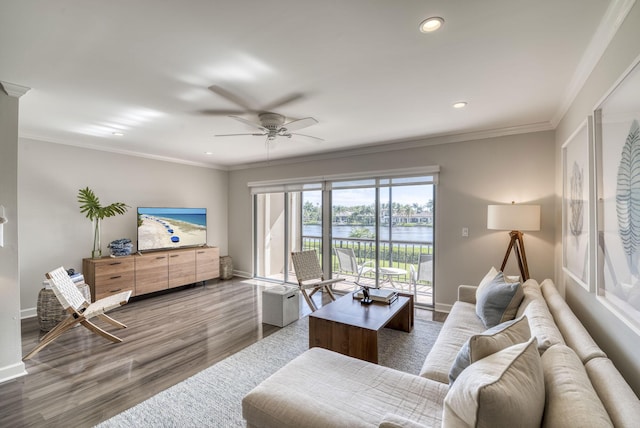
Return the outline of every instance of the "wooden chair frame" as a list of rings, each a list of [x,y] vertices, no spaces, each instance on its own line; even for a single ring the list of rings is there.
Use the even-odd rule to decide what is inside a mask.
[[[46,274],[46,275],[56,296],[64,309],[69,312],[69,316],[62,321],[40,339],[40,343],[30,352],[24,356],[23,362],[31,358],[69,329],[79,324],[93,332],[115,343],[123,342],[120,338],[104,330],[88,320],[97,317],[118,328],[127,328],[124,324],[108,316],[104,313],[127,303],[132,291],[118,293],[99,300],[93,303],[87,302],[82,294],[77,288],[62,266]]]
[[[344,281],[344,278],[324,279],[324,275],[320,266],[317,255],[316,250],[305,250],[307,251],[291,252],[292,261],[300,290],[307,303],[313,312],[318,309],[311,297],[317,292],[321,290],[325,291],[331,300],[335,302],[335,297],[331,289],[331,285],[338,282]],[[310,294],[307,290],[311,290]]]

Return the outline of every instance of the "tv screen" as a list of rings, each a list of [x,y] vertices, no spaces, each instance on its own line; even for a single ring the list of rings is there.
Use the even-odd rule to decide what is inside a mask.
[[[143,251],[191,246],[201,246],[207,243],[206,231],[207,225],[206,208],[180,208],[158,207],[137,207],[137,219],[138,225],[137,229],[138,251]]]

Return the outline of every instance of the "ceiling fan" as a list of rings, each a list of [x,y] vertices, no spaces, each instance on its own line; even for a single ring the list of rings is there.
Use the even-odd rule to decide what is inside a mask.
[[[236,105],[242,109],[209,109],[201,110],[200,113],[208,115],[234,115],[250,113],[251,114],[256,114],[271,111],[290,103],[305,98],[301,93],[293,93],[262,106],[257,109],[253,108],[245,99],[231,92],[216,85],[208,86],[209,90]]]
[[[242,136],[267,136],[266,143],[273,141],[278,137],[292,138],[293,136],[306,138],[318,141],[325,141],[321,138],[293,132],[313,125],[319,123],[316,119],[309,117],[301,119],[291,120],[287,123],[285,116],[270,111],[284,105],[303,98],[302,94],[294,93],[274,101],[263,106],[259,109],[252,108],[249,103],[242,98],[216,85],[212,85],[208,89],[218,95],[239,106],[242,110],[217,109],[201,110],[202,113],[210,115],[227,115],[234,119],[261,131],[260,133],[219,134],[215,137]],[[235,115],[247,113],[252,114],[257,114],[259,123]]]
[[[263,112],[258,115],[260,122],[259,124],[241,117],[235,116],[229,116],[232,118],[259,130],[263,132],[259,133],[222,134],[215,135],[216,137],[239,136],[267,136],[266,142],[274,141],[278,137],[292,138],[294,136],[299,136],[319,141],[324,141],[323,139],[313,136],[291,132],[311,126],[318,123],[316,119],[309,117],[290,121],[285,123],[285,117],[279,114],[270,112]]]

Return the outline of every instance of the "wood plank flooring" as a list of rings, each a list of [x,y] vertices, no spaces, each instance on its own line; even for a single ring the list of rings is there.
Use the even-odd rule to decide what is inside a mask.
[[[262,285],[256,281],[237,279],[227,281],[211,281],[204,285],[181,289],[164,294],[135,300],[109,314],[129,327],[123,330],[106,328],[125,340],[119,344],[114,344],[78,326],[63,335],[25,364],[29,375],[0,384],[0,427],[91,427],[135,405],[278,330],[278,327],[262,324],[261,297]],[[35,346],[41,334],[36,317],[22,321],[23,356]],[[309,313],[308,307],[301,301],[301,316]],[[431,319],[431,312],[419,310],[424,318]],[[322,297],[318,295],[313,298],[319,302]]]

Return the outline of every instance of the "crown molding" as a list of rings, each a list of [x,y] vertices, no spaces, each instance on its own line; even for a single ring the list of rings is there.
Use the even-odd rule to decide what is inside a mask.
[[[134,151],[110,148],[88,144],[82,144],[70,142],[58,141],[48,138],[41,137],[36,135],[19,134],[19,139],[27,139],[52,144],[57,144],[111,153],[136,157],[154,160],[180,164],[224,171],[228,171],[228,168],[224,166],[211,163],[206,163],[190,161],[178,158],[150,154]]]
[[[607,9],[598,27],[592,37],[573,75],[557,111],[551,120],[553,127],[557,126],[564,116],[591,74],[628,14],[634,5],[636,0],[613,0]]]
[[[4,81],[0,81],[0,85],[8,95],[17,98],[19,98],[28,92],[31,88],[24,86]]]
[[[444,134],[391,141],[377,143],[371,143],[362,147],[342,150],[338,150],[306,156],[300,156],[228,166],[229,171],[239,170],[263,167],[270,167],[295,163],[317,161],[379,153],[417,148],[445,144],[501,137],[505,136],[554,130],[554,128],[550,122],[542,122],[533,124],[463,133]]]

